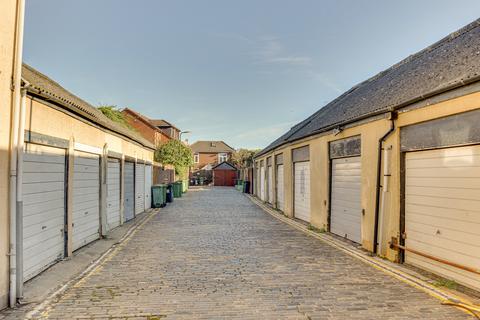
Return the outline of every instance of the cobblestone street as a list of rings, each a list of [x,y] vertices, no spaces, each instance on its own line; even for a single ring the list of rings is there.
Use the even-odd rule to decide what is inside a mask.
[[[454,308],[440,305],[440,301],[381,272],[285,224],[266,214],[233,188],[215,188],[199,190],[192,190],[156,215],[91,274],[69,289],[48,307],[42,317],[50,319],[297,319],[472,319],[468,315]]]

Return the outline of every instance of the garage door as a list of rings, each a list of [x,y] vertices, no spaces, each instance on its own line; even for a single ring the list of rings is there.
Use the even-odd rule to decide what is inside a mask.
[[[79,151],[75,151],[74,160],[73,185],[73,251],[99,238],[100,236],[100,216],[99,212],[100,200],[100,160],[98,155],[91,154]]]
[[[480,265],[480,146],[462,147],[407,153],[405,165],[406,169],[405,194],[405,217],[406,247],[442,259],[454,262],[467,267],[478,269]],[[480,275],[466,271],[425,258],[407,251],[405,256],[406,262],[428,270],[454,280],[461,284],[480,289]]]
[[[282,165],[278,165],[277,168],[277,176],[276,174],[277,182],[276,190],[277,194],[277,208],[282,211],[284,211],[284,166]]]
[[[260,169],[260,197],[262,201],[265,201],[266,196],[265,189],[265,168],[263,165]]]
[[[65,150],[32,144],[26,144],[23,165],[23,232],[23,269],[25,281],[30,279],[60,259],[64,258],[65,244],[64,232],[65,218]]]
[[[268,169],[268,202],[272,204],[273,204],[273,171],[272,166],[269,166]]]
[[[143,164],[136,163],[135,169],[135,214],[137,215],[143,212],[144,210],[145,202],[144,198],[145,188],[145,169]]]
[[[120,161],[117,159],[109,159],[108,163],[107,174],[107,231],[112,229],[120,225],[121,220],[120,211],[121,206],[120,205]]]
[[[135,191],[134,176],[134,163],[130,162],[125,162],[124,175],[124,221],[128,221],[134,218],[135,214],[135,196],[134,189]]]
[[[306,162],[300,162],[294,163],[294,216],[299,219],[310,222],[310,162],[308,161]]]
[[[361,240],[361,219],[362,215],[361,198],[361,157],[350,157],[346,158],[336,159],[332,160],[332,178],[331,211],[331,221],[330,232],[346,238],[360,244]]]
[[[151,197],[152,177],[152,166],[150,165],[146,165],[145,168],[145,209],[150,209],[151,207]]]

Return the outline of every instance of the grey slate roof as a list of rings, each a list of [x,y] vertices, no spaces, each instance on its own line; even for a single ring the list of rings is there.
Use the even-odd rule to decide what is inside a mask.
[[[257,154],[256,158],[286,143],[293,141],[377,114],[388,112],[400,107],[416,102],[445,91],[479,80],[480,74],[480,18],[434,44],[407,58],[386,70],[355,86],[326,105],[311,116],[296,125]]]
[[[233,171],[238,169],[232,164],[228,162],[224,161],[225,162],[222,162],[213,167],[212,166],[212,170],[229,170]]]
[[[103,113],[93,106],[65,89],[56,82],[33,68],[27,64],[23,64],[22,71],[22,78],[30,84],[27,91],[43,99],[52,101],[64,108],[94,123],[135,141],[148,148],[154,149],[154,145],[136,133],[107,118]]]
[[[194,153],[210,153],[229,152],[233,152],[235,151],[232,147],[228,146],[225,142],[221,141],[198,141],[194,143],[190,146],[190,147]]]

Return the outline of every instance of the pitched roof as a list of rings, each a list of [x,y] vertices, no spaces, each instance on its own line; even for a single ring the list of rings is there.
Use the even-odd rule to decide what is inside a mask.
[[[194,153],[210,153],[229,152],[233,152],[235,151],[232,147],[228,146],[225,142],[221,141],[198,141],[194,143],[190,146],[190,147]]]
[[[169,122],[165,120],[161,119],[150,119],[150,121],[154,126],[159,127],[171,127],[179,131],[181,130],[179,129]]]
[[[146,147],[154,149],[152,144],[138,134],[109,119],[103,113],[93,106],[65,89],[56,82],[33,68],[27,64],[23,64],[22,71],[22,79],[29,83],[28,92],[42,99],[52,101],[64,108],[94,123],[119,134],[137,142]]]
[[[140,120],[145,124],[154,130],[155,130],[166,136],[168,136],[156,126],[152,123],[152,120],[145,116],[129,108],[125,108],[121,111],[123,112],[131,114],[131,115]]]
[[[232,164],[228,162],[224,161],[216,165],[211,169],[214,170],[237,170],[237,168]]]
[[[358,84],[329,103],[309,117],[296,125],[261,151],[257,157],[286,143],[293,141],[368,117],[391,111],[404,106],[465,84],[480,80],[480,18],[434,44],[394,65],[386,70],[365,81]]]

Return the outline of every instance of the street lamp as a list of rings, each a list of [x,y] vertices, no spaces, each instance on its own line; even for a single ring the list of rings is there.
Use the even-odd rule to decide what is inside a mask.
[[[181,131],[180,133],[180,137],[179,138],[181,142],[182,139],[181,138],[183,133],[187,133],[185,134],[190,133],[192,132],[190,131]]]

